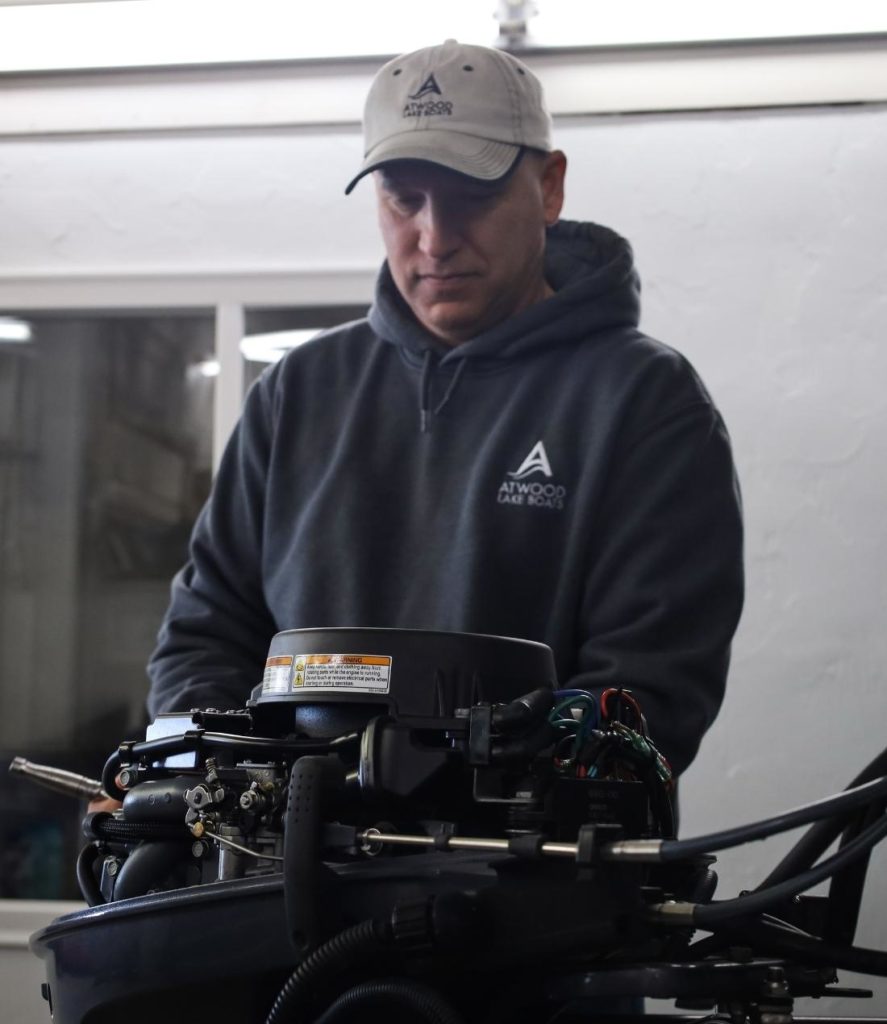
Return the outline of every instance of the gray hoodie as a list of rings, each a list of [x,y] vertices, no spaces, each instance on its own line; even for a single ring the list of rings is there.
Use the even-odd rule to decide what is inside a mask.
[[[554,652],[560,685],[598,690],[615,684],[632,688],[642,701],[654,738],[679,773],[690,763],[722,700],[732,639],[743,601],[742,534],[739,496],[726,430],[702,383],[682,355],[638,332],[639,287],[628,243],[598,225],[561,222],[549,231],[546,275],[556,294],[456,348],[449,348],[426,333],[407,308],[383,265],[369,317],[329,331],[291,353],[256,381],[224,456],[212,494],[193,531],[189,562],[174,580],[170,606],[151,663],[150,712],[197,707],[241,708],[261,675],[271,635],[282,629],[343,626],[422,628],[515,636],[547,643]]]

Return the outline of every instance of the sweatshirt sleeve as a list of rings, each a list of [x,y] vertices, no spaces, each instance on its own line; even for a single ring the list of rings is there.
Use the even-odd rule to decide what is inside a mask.
[[[264,493],[271,442],[271,402],[265,377],[250,390],[241,419],[228,443],[209,498],[193,529],[187,562],[172,582],[170,604],[159,632],[157,645],[147,666],[151,684],[147,703],[149,714],[211,707],[223,710],[242,708],[253,686],[260,682],[268,645],[277,628],[264,598],[262,579],[262,548]]]
[[[743,604],[743,537],[740,496],[728,436],[720,415],[705,396],[661,416],[616,451],[600,513],[596,518],[578,627],[577,672],[565,685],[600,691],[607,686],[622,686],[638,693],[653,737],[678,774],[694,759],[703,735],[716,716],[724,696],[731,642]]]

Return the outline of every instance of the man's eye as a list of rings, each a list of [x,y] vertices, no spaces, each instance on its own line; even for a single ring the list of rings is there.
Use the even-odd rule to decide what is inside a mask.
[[[391,194],[390,199],[395,208],[399,210],[412,212],[419,208],[421,204],[421,197],[417,195],[403,194]]]

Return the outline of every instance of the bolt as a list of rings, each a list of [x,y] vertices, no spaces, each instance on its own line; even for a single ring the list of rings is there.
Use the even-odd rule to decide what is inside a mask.
[[[776,966],[772,966],[767,969],[765,980],[765,985],[768,992],[772,995],[783,995],[788,993],[785,977],[785,971],[780,967]]]
[[[242,793],[239,800],[240,807],[246,811],[259,811],[265,806],[265,800],[261,794],[254,790],[249,790]]]

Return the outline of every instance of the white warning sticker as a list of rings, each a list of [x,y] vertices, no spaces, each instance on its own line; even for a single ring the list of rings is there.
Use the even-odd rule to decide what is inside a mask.
[[[262,693],[285,693],[290,691],[290,680],[294,658],[290,656],[275,656],[267,659],[263,676]]]
[[[389,690],[392,664],[391,656],[356,654],[309,654],[296,656],[293,674],[293,689],[347,689],[351,692],[379,694],[387,694]]]

